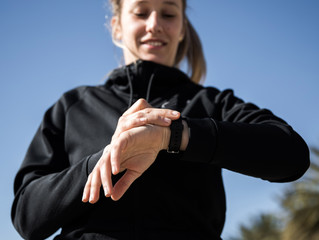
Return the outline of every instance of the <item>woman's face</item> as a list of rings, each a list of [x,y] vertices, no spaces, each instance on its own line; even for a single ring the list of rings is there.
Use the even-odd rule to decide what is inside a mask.
[[[123,50],[124,54],[125,63],[128,64],[138,59],[151,61],[173,67],[179,43],[184,38],[184,24],[182,0],[123,0],[120,19],[118,16],[113,17],[112,22],[113,29],[116,40],[120,40],[125,47]]]

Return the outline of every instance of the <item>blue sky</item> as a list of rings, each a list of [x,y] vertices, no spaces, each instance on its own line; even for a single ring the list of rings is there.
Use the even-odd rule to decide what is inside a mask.
[[[0,225],[3,239],[21,239],[12,226],[10,218],[10,209],[13,198],[13,178],[21,163],[27,148],[40,122],[45,110],[57,100],[63,92],[80,85],[93,85],[102,83],[105,75],[118,65],[121,54],[112,44],[108,31],[104,26],[107,9],[104,0],[79,0],[57,1],[33,0],[27,1],[17,0],[2,0],[0,4],[0,74],[1,84],[0,93],[1,127],[0,142],[2,159],[0,188],[2,195],[0,209]],[[205,85],[211,85],[220,89],[231,88],[235,90],[235,94],[246,101],[250,101],[261,107],[270,109],[276,114],[283,118],[296,129],[309,145],[319,146],[319,2],[315,0],[189,0],[188,13],[202,40],[208,67],[208,73]],[[227,198],[227,217],[223,237],[236,235],[239,223],[244,223],[260,212],[279,210],[276,198],[288,184],[275,184],[225,171],[224,175]]]

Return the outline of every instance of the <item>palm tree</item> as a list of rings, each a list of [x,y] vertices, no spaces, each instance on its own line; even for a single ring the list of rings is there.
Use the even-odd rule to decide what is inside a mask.
[[[240,231],[240,236],[238,237],[233,237],[228,240],[280,240],[281,238],[281,234],[282,230],[281,221],[275,216],[271,214],[261,214],[260,216],[254,217],[248,226],[242,225],[241,224]]]
[[[281,204],[285,211],[286,211],[288,220],[285,228],[283,234],[283,240],[319,240],[319,148],[312,148],[311,151],[313,155],[311,164],[310,169],[305,176],[300,182],[295,182],[285,193],[281,200]]]
[[[229,240],[319,240],[319,148],[311,148],[312,157],[311,155],[312,162],[309,170],[300,181],[292,183],[285,191],[283,195],[280,199],[280,203],[284,211],[283,212],[284,218],[278,218],[272,214],[262,214],[254,219],[248,226],[241,225],[240,230],[240,236],[230,238]]]

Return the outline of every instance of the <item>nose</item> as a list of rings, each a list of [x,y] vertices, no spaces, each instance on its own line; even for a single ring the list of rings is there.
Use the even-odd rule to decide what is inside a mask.
[[[147,20],[146,27],[146,31],[149,32],[153,33],[162,31],[162,28],[160,20],[157,12],[156,11],[152,11]]]

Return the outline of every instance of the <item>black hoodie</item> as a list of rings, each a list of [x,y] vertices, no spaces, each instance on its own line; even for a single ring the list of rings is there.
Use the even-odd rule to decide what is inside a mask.
[[[79,87],[64,94],[47,112],[28,150],[14,183],[15,198],[12,208],[12,220],[20,235],[27,239],[42,239],[48,237],[61,227],[63,232],[55,239],[220,239],[225,219],[225,197],[221,172],[222,168],[274,182],[283,182],[295,180],[302,176],[309,166],[309,151],[304,141],[288,124],[265,109],[261,109],[234,96],[231,90],[220,91],[211,87],[205,87],[195,84],[183,73],[177,69],[145,61],[139,61],[134,64],[119,68],[113,71],[105,85],[92,87]],[[187,120],[190,130],[190,140],[186,150],[176,155],[161,151],[153,165],[135,182],[119,201],[115,202],[102,196],[97,204],[92,205],[81,201],[83,189],[88,176],[101,156],[103,148],[111,141],[118,119],[129,106],[139,98],[145,98],[153,107],[179,110]],[[113,176],[114,183],[122,175]]]

